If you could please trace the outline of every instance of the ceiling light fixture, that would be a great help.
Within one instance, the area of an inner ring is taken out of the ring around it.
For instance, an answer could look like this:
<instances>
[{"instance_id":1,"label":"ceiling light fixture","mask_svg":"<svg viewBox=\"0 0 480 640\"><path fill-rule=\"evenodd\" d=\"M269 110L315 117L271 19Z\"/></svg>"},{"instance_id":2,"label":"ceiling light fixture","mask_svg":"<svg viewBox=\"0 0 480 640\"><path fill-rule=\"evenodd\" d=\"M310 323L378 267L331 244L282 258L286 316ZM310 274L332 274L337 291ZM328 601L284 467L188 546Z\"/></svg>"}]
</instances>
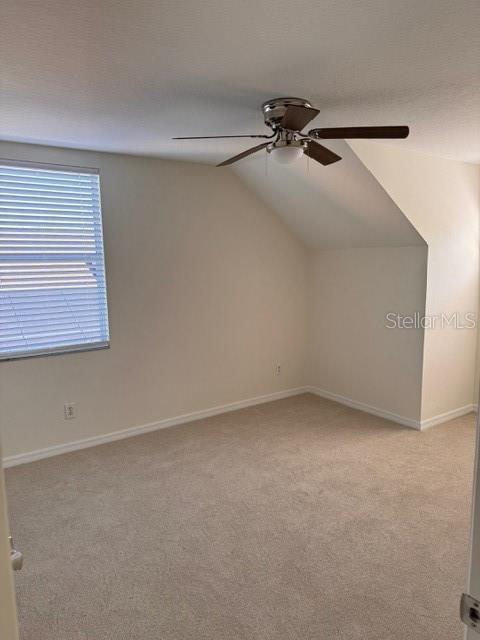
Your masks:
<instances>
[{"instance_id":1,"label":"ceiling light fixture","mask_svg":"<svg viewBox=\"0 0 480 640\"><path fill-rule=\"evenodd\" d=\"M273 143L267 147L267 151L271 154L276 162L280 164L291 164L300 158L303 154L304 150L304 146L302 142L298 140L280 140Z\"/></svg>"}]
</instances>

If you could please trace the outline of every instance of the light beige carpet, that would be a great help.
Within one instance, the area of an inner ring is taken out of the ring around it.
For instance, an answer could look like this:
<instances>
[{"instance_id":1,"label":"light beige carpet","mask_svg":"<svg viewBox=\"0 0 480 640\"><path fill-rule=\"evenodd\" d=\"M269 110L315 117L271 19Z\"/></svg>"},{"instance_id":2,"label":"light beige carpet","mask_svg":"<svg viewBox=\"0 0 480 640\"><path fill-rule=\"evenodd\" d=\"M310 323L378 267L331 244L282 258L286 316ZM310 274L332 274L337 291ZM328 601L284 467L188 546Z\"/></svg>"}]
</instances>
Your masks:
<instances>
[{"instance_id":1,"label":"light beige carpet","mask_svg":"<svg viewBox=\"0 0 480 640\"><path fill-rule=\"evenodd\" d=\"M7 473L13 534L26 557L24 570L17 575L19 613L23 640L458 640L463 634L457 611L466 576L470 497L475 425L472 415L419 433L308 394L11 469Z\"/></svg>"}]
</instances>

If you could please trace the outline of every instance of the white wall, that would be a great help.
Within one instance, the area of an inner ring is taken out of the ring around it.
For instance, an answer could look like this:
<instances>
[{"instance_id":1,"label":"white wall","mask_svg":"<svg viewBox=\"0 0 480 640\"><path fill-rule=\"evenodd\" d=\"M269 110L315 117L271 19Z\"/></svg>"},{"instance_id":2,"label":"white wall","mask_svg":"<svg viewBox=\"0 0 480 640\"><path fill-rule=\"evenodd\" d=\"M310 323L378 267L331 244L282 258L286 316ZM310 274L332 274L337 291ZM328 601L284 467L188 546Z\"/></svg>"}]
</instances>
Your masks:
<instances>
[{"instance_id":1,"label":"white wall","mask_svg":"<svg viewBox=\"0 0 480 640\"><path fill-rule=\"evenodd\" d=\"M420 420L422 377L423 331L414 329L386 329L386 313L397 311L406 314L424 313L427 258L427 247L386 247L327 250L316 250L311 256L311 304L312 318L311 333L312 357L311 384L322 390L416 422Z\"/></svg>"},{"instance_id":2,"label":"white wall","mask_svg":"<svg viewBox=\"0 0 480 640\"><path fill-rule=\"evenodd\" d=\"M424 238L429 245L426 315L477 312L479 283L479 215L480 169L478 165L463 163L405 150L399 147L361 141L354 141L351 146ZM425 420L476 402L475 376L477 343L477 331L451 328L437 329L425 331L424 364L422 398L422 419Z\"/></svg>"},{"instance_id":3,"label":"white wall","mask_svg":"<svg viewBox=\"0 0 480 640\"><path fill-rule=\"evenodd\" d=\"M6 143L0 143L0 157L100 167L101 177L112 346L110 350L22 360L0 364L0 419L6 456L33 451L284 390L310 385L413 421L424 420L473 403L476 332L450 329L426 332L425 341L420 330L385 330L385 313L424 311L427 253L425 246L306 250L278 217L230 171L197 164ZM351 145L429 243L426 313L476 310L478 306L478 167L434 158L380 144ZM76 402L78 418L67 422L63 420L63 403ZM273 376L276 362L282 363L282 376Z\"/></svg>"},{"instance_id":4,"label":"white wall","mask_svg":"<svg viewBox=\"0 0 480 640\"><path fill-rule=\"evenodd\" d=\"M4 454L10 456L240 400L305 385L307 367L307 252L277 217L248 191L231 171L195 164L4 143L0 143L0 157L100 167L111 335L110 350L19 360L0 364L0 413ZM63 403L75 401L78 417L68 422L63 420ZM282 363L282 375L274 377L274 364Z\"/></svg>"}]
</instances>

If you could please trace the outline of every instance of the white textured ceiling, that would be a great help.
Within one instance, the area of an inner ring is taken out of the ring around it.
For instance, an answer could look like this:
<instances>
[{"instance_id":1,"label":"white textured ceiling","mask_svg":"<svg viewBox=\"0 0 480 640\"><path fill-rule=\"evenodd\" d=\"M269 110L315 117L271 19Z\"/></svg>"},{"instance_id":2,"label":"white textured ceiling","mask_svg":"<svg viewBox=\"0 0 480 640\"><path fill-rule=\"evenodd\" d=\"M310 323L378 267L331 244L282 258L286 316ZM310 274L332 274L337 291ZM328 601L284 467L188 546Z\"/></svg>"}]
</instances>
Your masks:
<instances>
[{"instance_id":1,"label":"white textured ceiling","mask_svg":"<svg viewBox=\"0 0 480 640\"><path fill-rule=\"evenodd\" d=\"M345 141L329 141L329 146L342 157L342 161L325 167L305 157L291 165L279 165L271 157L253 156L235 165L234 171L253 192L277 213L297 236L310 248L331 248L424 245L424 241L398 207Z\"/></svg>"},{"instance_id":2,"label":"white textured ceiling","mask_svg":"<svg viewBox=\"0 0 480 640\"><path fill-rule=\"evenodd\" d=\"M247 147L250 141L210 142L170 142L170 136L262 132L260 104L270 97L291 95L309 98L322 110L315 126L410 124L412 137L397 144L462 160L480 161L480 79L480 0L2 0L0 12L0 138L12 140L135 153L214 163Z\"/></svg>"}]
</instances>

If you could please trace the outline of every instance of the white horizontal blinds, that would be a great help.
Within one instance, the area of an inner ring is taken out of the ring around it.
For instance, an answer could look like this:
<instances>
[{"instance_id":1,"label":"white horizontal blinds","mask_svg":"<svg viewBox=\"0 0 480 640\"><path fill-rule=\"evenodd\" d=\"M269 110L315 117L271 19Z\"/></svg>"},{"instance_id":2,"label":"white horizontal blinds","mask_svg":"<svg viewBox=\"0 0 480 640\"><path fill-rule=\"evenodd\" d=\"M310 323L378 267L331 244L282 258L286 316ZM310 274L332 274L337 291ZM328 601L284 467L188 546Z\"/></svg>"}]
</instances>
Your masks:
<instances>
[{"instance_id":1,"label":"white horizontal blinds","mask_svg":"<svg viewBox=\"0 0 480 640\"><path fill-rule=\"evenodd\" d=\"M98 172L24 163L18 164L0 161L0 360L30 355L107 346L109 338Z\"/></svg>"}]
</instances>

